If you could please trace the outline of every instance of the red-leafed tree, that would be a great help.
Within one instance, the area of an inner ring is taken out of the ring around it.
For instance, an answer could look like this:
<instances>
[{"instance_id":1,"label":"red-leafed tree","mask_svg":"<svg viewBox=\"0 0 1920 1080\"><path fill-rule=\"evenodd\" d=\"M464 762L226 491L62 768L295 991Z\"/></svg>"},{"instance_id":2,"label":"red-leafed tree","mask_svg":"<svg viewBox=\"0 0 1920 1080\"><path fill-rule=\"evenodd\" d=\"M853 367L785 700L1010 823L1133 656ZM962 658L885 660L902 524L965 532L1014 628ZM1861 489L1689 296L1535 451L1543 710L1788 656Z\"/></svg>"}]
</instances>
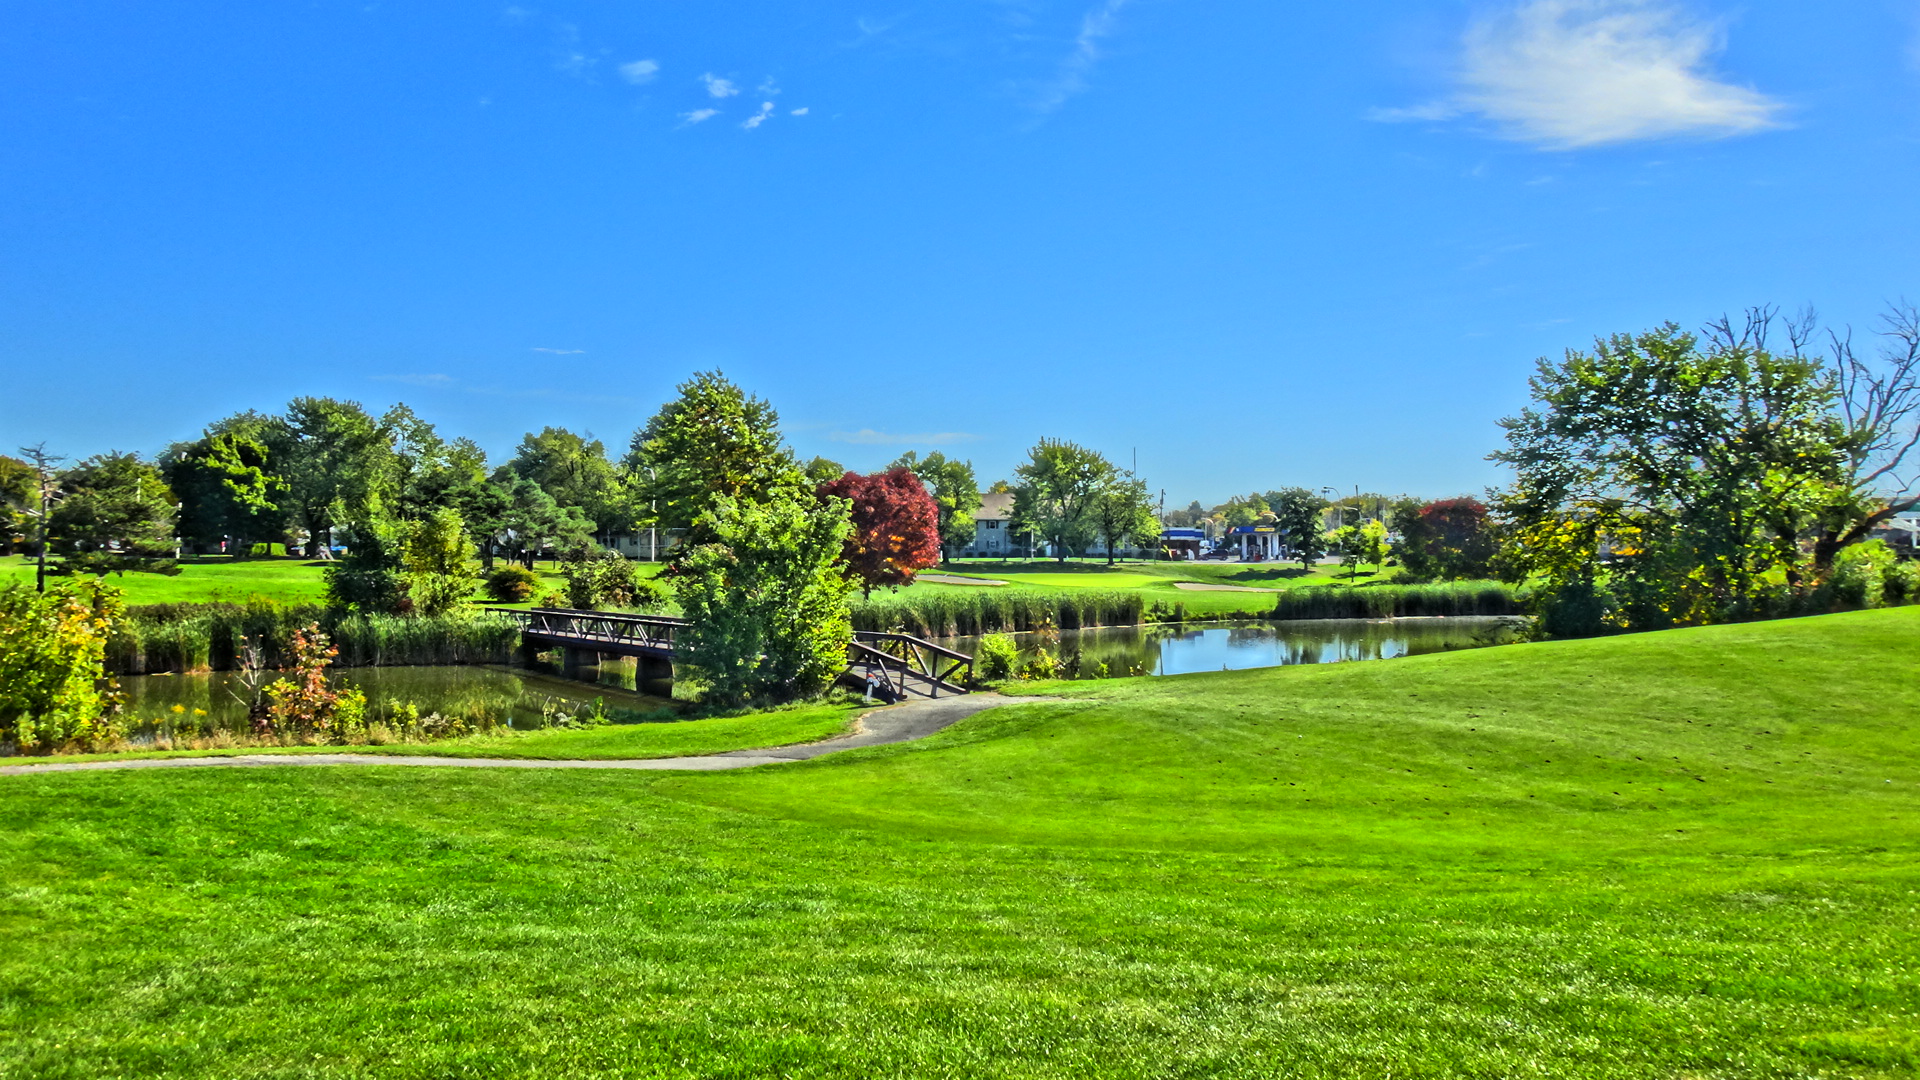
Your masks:
<instances>
[{"instance_id":1,"label":"red-leafed tree","mask_svg":"<svg viewBox=\"0 0 1920 1080\"><path fill-rule=\"evenodd\" d=\"M865 476L851 472L820 486L819 493L849 499L854 530L845 545L843 557L849 579L859 583L866 598L874 588L895 588L912 583L916 572L937 565L940 559L939 506L915 473L907 468L900 467Z\"/></svg>"}]
</instances>

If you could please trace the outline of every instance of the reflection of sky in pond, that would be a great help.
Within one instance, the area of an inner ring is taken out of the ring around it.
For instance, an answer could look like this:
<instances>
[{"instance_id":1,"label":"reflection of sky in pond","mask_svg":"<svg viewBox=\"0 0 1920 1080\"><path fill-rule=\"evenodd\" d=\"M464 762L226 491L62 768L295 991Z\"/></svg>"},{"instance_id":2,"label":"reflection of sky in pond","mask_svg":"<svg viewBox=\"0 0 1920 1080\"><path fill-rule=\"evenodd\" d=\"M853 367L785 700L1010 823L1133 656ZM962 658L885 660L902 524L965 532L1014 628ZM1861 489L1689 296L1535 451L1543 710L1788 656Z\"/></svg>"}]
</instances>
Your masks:
<instances>
[{"instance_id":1,"label":"reflection of sky in pond","mask_svg":"<svg viewBox=\"0 0 1920 1080\"><path fill-rule=\"evenodd\" d=\"M1078 651L1084 662L1105 663L1114 675L1131 671L1171 674L1378 659L1491 645L1512 640L1512 621L1498 618L1451 618L1441 619L1299 621L1211 625L1102 628L1061 632L1057 652L1064 657ZM1024 655L1041 646L1035 634L1014 635ZM961 651L974 652L978 638L957 638L948 643Z\"/></svg>"}]
</instances>

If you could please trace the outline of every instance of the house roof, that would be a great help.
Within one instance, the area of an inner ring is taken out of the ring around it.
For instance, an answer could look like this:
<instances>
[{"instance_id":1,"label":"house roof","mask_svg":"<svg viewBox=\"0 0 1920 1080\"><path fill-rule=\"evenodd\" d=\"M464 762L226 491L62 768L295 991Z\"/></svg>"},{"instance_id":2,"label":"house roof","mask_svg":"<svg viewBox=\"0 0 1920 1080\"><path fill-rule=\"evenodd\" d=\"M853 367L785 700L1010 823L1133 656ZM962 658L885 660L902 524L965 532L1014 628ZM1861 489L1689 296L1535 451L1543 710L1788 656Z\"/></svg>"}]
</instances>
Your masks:
<instances>
[{"instance_id":1,"label":"house roof","mask_svg":"<svg viewBox=\"0 0 1920 1080\"><path fill-rule=\"evenodd\" d=\"M1014 499L1013 492L982 492L982 505L974 514L974 521L990 520L1010 520Z\"/></svg>"}]
</instances>

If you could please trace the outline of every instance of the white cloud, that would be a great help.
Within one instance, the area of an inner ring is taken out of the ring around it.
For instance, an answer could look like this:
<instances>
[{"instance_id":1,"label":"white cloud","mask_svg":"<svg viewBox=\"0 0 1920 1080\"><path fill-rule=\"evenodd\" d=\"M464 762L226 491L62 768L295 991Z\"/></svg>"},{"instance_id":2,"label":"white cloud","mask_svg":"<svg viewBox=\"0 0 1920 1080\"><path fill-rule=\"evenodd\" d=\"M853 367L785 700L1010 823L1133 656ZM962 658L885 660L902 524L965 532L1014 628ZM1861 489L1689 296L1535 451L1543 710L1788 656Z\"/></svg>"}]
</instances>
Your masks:
<instances>
[{"instance_id":1,"label":"white cloud","mask_svg":"<svg viewBox=\"0 0 1920 1080\"><path fill-rule=\"evenodd\" d=\"M810 111L810 107L801 107L791 110L790 115L795 116L804 116L808 115Z\"/></svg>"},{"instance_id":2,"label":"white cloud","mask_svg":"<svg viewBox=\"0 0 1920 1080\"><path fill-rule=\"evenodd\" d=\"M699 77L706 86L707 91L713 98L722 99L736 95L741 91L730 79L716 77L710 73L704 73Z\"/></svg>"},{"instance_id":3,"label":"white cloud","mask_svg":"<svg viewBox=\"0 0 1920 1080\"><path fill-rule=\"evenodd\" d=\"M740 125L744 130L753 130L765 122L772 114L774 106L772 101L763 102L760 112L750 117Z\"/></svg>"},{"instance_id":4,"label":"white cloud","mask_svg":"<svg viewBox=\"0 0 1920 1080\"><path fill-rule=\"evenodd\" d=\"M542 353L557 355L573 355L584 354L587 350L579 349L560 349L544 347L533 347L531 351Z\"/></svg>"},{"instance_id":5,"label":"white cloud","mask_svg":"<svg viewBox=\"0 0 1920 1080\"><path fill-rule=\"evenodd\" d=\"M1045 113L1054 112L1071 98L1085 91L1092 72L1101 56L1100 42L1112 33L1119 14L1131 0L1104 0L1101 4L1085 13L1071 53L1062 63L1055 79L1043 87L1033 103L1035 110Z\"/></svg>"},{"instance_id":6,"label":"white cloud","mask_svg":"<svg viewBox=\"0 0 1920 1080\"><path fill-rule=\"evenodd\" d=\"M1747 133L1778 126L1782 104L1754 89L1725 82L1708 69L1707 60L1723 46L1719 27L1688 18L1673 0L1528 0L1505 14L1477 21L1465 35L1459 90L1447 100L1406 109L1375 110L1374 120L1444 120L1471 113L1492 122L1504 137L1562 150L1681 135L1713 137Z\"/></svg>"},{"instance_id":7,"label":"white cloud","mask_svg":"<svg viewBox=\"0 0 1920 1080\"><path fill-rule=\"evenodd\" d=\"M642 59L620 65L618 70L623 79L632 85L640 85L652 81L661 69L659 63L651 59Z\"/></svg>"},{"instance_id":8,"label":"white cloud","mask_svg":"<svg viewBox=\"0 0 1920 1080\"><path fill-rule=\"evenodd\" d=\"M683 127L701 123L719 114L720 110L711 108L706 108L680 114L683 120Z\"/></svg>"},{"instance_id":9,"label":"white cloud","mask_svg":"<svg viewBox=\"0 0 1920 1080\"><path fill-rule=\"evenodd\" d=\"M868 428L853 432L832 432L828 437L831 441L864 445L946 445L977 440L979 436L973 434L956 432L909 434L885 433Z\"/></svg>"},{"instance_id":10,"label":"white cloud","mask_svg":"<svg viewBox=\"0 0 1920 1080\"><path fill-rule=\"evenodd\" d=\"M781 92L773 76L767 76L756 89L756 94L763 97L769 97L778 96Z\"/></svg>"}]
</instances>

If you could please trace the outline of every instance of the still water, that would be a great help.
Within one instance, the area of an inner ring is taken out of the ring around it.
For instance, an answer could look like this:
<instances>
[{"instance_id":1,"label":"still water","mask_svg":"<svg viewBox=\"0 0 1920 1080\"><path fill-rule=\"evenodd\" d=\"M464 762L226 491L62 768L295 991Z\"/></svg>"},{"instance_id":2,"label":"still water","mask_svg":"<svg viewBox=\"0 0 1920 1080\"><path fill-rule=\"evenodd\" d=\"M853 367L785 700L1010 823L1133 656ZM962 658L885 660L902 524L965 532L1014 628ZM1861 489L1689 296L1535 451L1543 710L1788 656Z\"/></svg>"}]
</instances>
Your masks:
<instances>
[{"instance_id":1,"label":"still water","mask_svg":"<svg viewBox=\"0 0 1920 1080\"><path fill-rule=\"evenodd\" d=\"M1516 621L1502 618L1435 618L1394 620L1343 620L1106 628L1062 632L1050 650L1061 657L1079 653L1083 673L1103 662L1111 675L1139 672L1157 675L1378 659L1485 646L1514 640ZM335 669L334 683L360 687L367 695L372 719L391 706L411 703L426 713L458 718L477 728L538 726L557 711L573 712L601 698L611 708L651 711L668 703L635 692L635 665L631 659L581 671L596 681L566 679L550 672L479 666ZM252 694L242 673L220 672L210 674L124 677L119 680L136 726L148 726L192 718L208 728L243 731ZM942 640L950 648L972 654L979 639L962 637ZM1035 634L1014 635L1026 656L1043 645Z\"/></svg>"},{"instance_id":2,"label":"still water","mask_svg":"<svg viewBox=\"0 0 1920 1080\"><path fill-rule=\"evenodd\" d=\"M337 686L357 686L366 693L373 719L391 705L412 703L422 712L462 719L474 727L485 728L506 724L521 728L535 727L557 711L571 713L602 699L608 707L646 711L664 707L668 702L634 692L634 664L629 661L584 669L582 675L597 675L599 682L563 678L551 673L491 666L344 668L330 671L330 682ZM186 675L121 677L119 682L127 697L127 713L139 727L193 717L209 728L234 731L244 730L252 693L242 672L218 672ZM282 673L265 672L265 682Z\"/></svg>"},{"instance_id":3,"label":"still water","mask_svg":"<svg viewBox=\"0 0 1920 1080\"><path fill-rule=\"evenodd\" d=\"M1079 650L1083 667L1104 662L1113 675L1136 671L1159 675L1390 658L1508 643L1516 638L1518 621L1499 617L1438 618L1229 623L1200 626L1151 626L1060 631L1058 645L1049 647L1057 655L1068 656ZM1024 658L1043 645L1035 634L1014 635ZM974 653L979 638L953 638L942 643L959 651Z\"/></svg>"}]
</instances>

